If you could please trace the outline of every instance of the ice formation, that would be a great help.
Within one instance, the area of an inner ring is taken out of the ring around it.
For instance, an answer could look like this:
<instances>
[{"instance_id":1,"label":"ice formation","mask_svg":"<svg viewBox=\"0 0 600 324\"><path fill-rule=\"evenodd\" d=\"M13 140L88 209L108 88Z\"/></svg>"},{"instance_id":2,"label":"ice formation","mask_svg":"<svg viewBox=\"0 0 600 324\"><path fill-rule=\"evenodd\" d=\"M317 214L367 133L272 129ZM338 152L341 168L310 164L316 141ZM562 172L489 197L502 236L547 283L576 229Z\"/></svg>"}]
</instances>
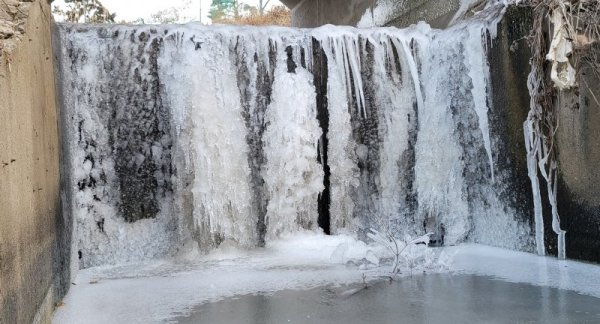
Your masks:
<instances>
[{"instance_id":1,"label":"ice formation","mask_svg":"<svg viewBox=\"0 0 600 324\"><path fill-rule=\"evenodd\" d=\"M266 139L265 151L267 161L263 175L266 183L269 200L265 220L268 236L274 238L287 231L296 231L301 227L309 229L316 227L317 203L317 196L324 190L323 179L323 167L317 162L319 140L323 134L316 117L316 105L315 90L312 80L312 75L302 67L296 67L293 73L288 72L288 67L279 65L276 69L273 86L272 101L268 107L265 118L266 127L264 135Z\"/></svg>"},{"instance_id":2,"label":"ice formation","mask_svg":"<svg viewBox=\"0 0 600 324\"><path fill-rule=\"evenodd\" d=\"M74 257L84 267L171 255L196 245L206 251L226 242L246 247L259 246L286 232L321 228L330 233L350 232L364 238L371 227L414 237L432 231L435 239L450 245L467 241L523 250L531 248L528 222L519 218L513 205L501 198L508 185L497 165L496 139L488 123L490 82L486 51L490 35L494 36L496 20L477 19L439 32L422 23L405 30L390 28L361 29L327 26L316 29L182 26L59 26L62 78L67 169L66 183L72 198L68 207L74 218Z\"/></svg>"}]
</instances>

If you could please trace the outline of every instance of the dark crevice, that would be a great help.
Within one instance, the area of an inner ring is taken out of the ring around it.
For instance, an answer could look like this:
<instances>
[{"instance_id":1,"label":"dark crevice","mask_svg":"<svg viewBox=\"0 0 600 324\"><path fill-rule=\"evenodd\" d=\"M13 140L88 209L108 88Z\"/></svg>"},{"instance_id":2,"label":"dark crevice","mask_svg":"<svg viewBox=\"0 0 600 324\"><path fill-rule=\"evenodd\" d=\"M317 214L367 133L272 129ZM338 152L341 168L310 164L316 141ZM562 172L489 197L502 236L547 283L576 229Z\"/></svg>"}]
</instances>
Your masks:
<instances>
[{"instance_id":1,"label":"dark crevice","mask_svg":"<svg viewBox=\"0 0 600 324\"><path fill-rule=\"evenodd\" d=\"M330 178L331 172L328 163L328 144L329 118L327 90L328 71L326 54L321 47L318 41L313 39L314 85L316 90L317 118L323 133L319 141L318 151L318 162L323 166L324 174L324 190L318 195L318 224L326 234L331 234L331 226L330 205L331 201L330 184Z\"/></svg>"},{"instance_id":2,"label":"dark crevice","mask_svg":"<svg viewBox=\"0 0 600 324\"><path fill-rule=\"evenodd\" d=\"M293 57L293 49L291 46L287 46L286 48L287 58L287 69L288 73L294 73L296 72L297 64L294 62Z\"/></svg>"}]
</instances>

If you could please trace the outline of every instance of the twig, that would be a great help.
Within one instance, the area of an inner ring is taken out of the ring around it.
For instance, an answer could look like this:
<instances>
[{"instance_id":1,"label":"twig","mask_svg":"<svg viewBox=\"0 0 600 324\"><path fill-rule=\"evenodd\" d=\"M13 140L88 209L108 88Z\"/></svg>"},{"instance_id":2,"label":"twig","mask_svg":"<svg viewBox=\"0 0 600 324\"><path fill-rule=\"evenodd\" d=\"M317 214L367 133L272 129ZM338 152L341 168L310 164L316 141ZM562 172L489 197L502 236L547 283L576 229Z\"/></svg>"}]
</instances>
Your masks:
<instances>
[{"instance_id":1,"label":"twig","mask_svg":"<svg viewBox=\"0 0 600 324\"><path fill-rule=\"evenodd\" d=\"M597 105L600 106L600 102L597 97L596 97L592 88L590 87L585 78L582 78L582 79L584 82L589 91L589 92L592 96Z\"/></svg>"}]
</instances>

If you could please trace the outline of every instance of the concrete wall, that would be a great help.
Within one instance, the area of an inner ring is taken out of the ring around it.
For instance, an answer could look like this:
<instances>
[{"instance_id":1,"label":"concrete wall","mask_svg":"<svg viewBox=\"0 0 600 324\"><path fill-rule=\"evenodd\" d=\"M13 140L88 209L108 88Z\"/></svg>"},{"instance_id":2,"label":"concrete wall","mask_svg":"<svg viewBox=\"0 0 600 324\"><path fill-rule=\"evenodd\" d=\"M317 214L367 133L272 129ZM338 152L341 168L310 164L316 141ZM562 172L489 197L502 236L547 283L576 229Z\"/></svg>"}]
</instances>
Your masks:
<instances>
[{"instance_id":1,"label":"concrete wall","mask_svg":"<svg viewBox=\"0 0 600 324\"><path fill-rule=\"evenodd\" d=\"M562 229L566 230L567 257L592 261L600 262L600 82L600 43L595 43L579 58L582 63L579 73L580 78L578 91L568 91L559 93L557 103L558 107L559 125L556 136L557 142L559 168L558 209L561 220Z\"/></svg>"},{"instance_id":2,"label":"concrete wall","mask_svg":"<svg viewBox=\"0 0 600 324\"><path fill-rule=\"evenodd\" d=\"M358 22L367 9L374 5L375 0L306 0L296 4L292 9L292 26L297 27L316 27L327 24L344 25L354 26Z\"/></svg>"},{"instance_id":3,"label":"concrete wall","mask_svg":"<svg viewBox=\"0 0 600 324\"><path fill-rule=\"evenodd\" d=\"M529 113L530 98L527 85L530 68L529 60L531 56L531 50L526 39L533 25L533 13L531 8L511 6L507 10L497 29L497 37L491 41L488 53L488 59L490 67L491 91L491 108L488 113L490 129L493 138L498 138L496 145L498 158L496 167L499 171L499 176L504 178L509 184L510 189L502 193L504 199L511 202L521 220L529 223L534 234L533 211L533 197L531 184L528 174L523 125Z\"/></svg>"},{"instance_id":4,"label":"concrete wall","mask_svg":"<svg viewBox=\"0 0 600 324\"><path fill-rule=\"evenodd\" d=\"M27 1L3 0L0 4L0 24L4 33L0 40L0 323L16 323L49 322L56 295L54 274L62 271L55 262L58 249L56 227L60 215L59 176L59 147L51 39L52 17L47 0L31 0Z\"/></svg>"},{"instance_id":5,"label":"concrete wall","mask_svg":"<svg viewBox=\"0 0 600 324\"><path fill-rule=\"evenodd\" d=\"M368 25L406 27L419 21L426 21L434 28L446 28L460 7L460 0L381 0L306 0L302 1L294 0L283 0L282 2L292 9L292 26L299 27L317 27L325 24L346 25L355 26L367 12L366 21ZM369 22L369 16L373 19Z\"/></svg>"}]
</instances>

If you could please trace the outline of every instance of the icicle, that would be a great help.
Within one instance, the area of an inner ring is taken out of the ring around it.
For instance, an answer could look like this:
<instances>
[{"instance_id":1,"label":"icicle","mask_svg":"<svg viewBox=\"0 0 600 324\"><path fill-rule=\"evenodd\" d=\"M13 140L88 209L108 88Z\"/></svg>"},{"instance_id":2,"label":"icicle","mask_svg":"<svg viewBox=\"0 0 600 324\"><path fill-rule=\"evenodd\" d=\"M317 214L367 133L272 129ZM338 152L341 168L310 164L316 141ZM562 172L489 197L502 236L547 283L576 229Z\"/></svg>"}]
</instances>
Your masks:
<instances>
[{"instance_id":1,"label":"icicle","mask_svg":"<svg viewBox=\"0 0 600 324\"><path fill-rule=\"evenodd\" d=\"M471 92L473 97L476 112L478 117L480 130L482 134L485 148L488 156L491 175L491 182L495 181L493 157L491 144L488 115L488 93L487 86L489 83L489 67L484 57L477 53L485 53L484 44L487 44L487 38L484 28L482 34L482 29L477 26L474 28L468 28L470 38L466 41L465 48L468 53L466 55L469 66L469 76L471 79L473 88Z\"/></svg>"},{"instance_id":2,"label":"icicle","mask_svg":"<svg viewBox=\"0 0 600 324\"><path fill-rule=\"evenodd\" d=\"M562 259L566 259L565 233L567 233L560 228L560 219L558 214L557 197L556 198L557 190L557 181L556 177L558 172L556 162L551 157L551 147L549 147L550 143L543 142L537 152L537 165L543 178L544 178L546 182L549 202L551 206L552 218L552 229L558 237L558 257ZM542 135L536 134L539 138ZM541 130L537 129L537 133Z\"/></svg>"},{"instance_id":3,"label":"icicle","mask_svg":"<svg viewBox=\"0 0 600 324\"><path fill-rule=\"evenodd\" d=\"M351 74L350 65L345 42L342 40L332 40L334 47L335 52L342 56L343 64L344 78L348 95L349 102L352 96L352 84L351 79L352 81ZM360 113L362 114L362 112L359 105L358 107Z\"/></svg>"},{"instance_id":4,"label":"icicle","mask_svg":"<svg viewBox=\"0 0 600 324\"><path fill-rule=\"evenodd\" d=\"M560 219L558 214L557 197L557 166L555 160L549 161L549 171L546 173L544 165L548 163L548 154L544 158L539 160L539 166L542 170L542 174L546 181L549 200L551 205L552 219L552 229L558 237L558 258L562 259L566 259L565 231L560 228ZM544 153L547 153L546 149Z\"/></svg>"},{"instance_id":5,"label":"icicle","mask_svg":"<svg viewBox=\"0 0 600 324\"><path fill-rule=\"evenodd\" d=\"M304 45L305 55L306 65L306 69L309 71L313 71L313 46L312 37L309 37Z\"/></svg>"},{"instance_id":6,"label":"icicle","mask_svg":"<svg viewBox=\"0 0 600 324\"><path fill-rule=\"evenodd\" d=\"M332 40L330 38L321 44L327 56L328 66L328 78L327 83L329 122L329 131L327 135L329 141L328 156L331 175L330 179L331 199L330 213L331 217L331 233L339 233L353 229L352 219L355 203L351 197L351 191L356 189L359 185L357 164L353 158L356 144L352 138L352 129L349 105L349 88L347 83L344 64L344 53L337 48L332 47Z\"/></svg>"},{"instance_id":7,"label":"icicle","mask_svg":"<svg viewBox=\"0 0 600 324\"><path fill-rule=\"evenodd\" d=\"M365 103L364 91L361 71L360 56L360 49L358 48L358 44L357 39L346 36L343 37L344 43L344 49L348 58L348 64L350 68L350 72L352 73L352 80L354 84L354 90L356 95L357 105L359 110L362 114L364 118L367 118L367 114ZM349 74L347 79L350 80Z\"/></svg>"},{"instance_id":8,"label":"icicle","mask_svg":"<svg viewBox=\"0 0 600 324\"><path fill-rule=\"evenodd\" d=\"M406 44L406 40L399 40L395 38L391 38L398 51L398 48L401 48L405 58L406 62L409 66L411 78L413 83L419 109L422 109L424 103L423 96L421 89L421 83L419 77L417 66L417 58L413 56L409 49L408 45Z\"/></svg>"},{"instance_id":9,"label":"icicle","mask_svg":"<svg viewBox=\"0 0 600 324\"><path fill-rule=\"evenodd\" d=\"M533 127L533 123L529 117L528 120L524 122L525 143L527 152L527 158L528 174L531 182L534 207L534 216L535 234L536 250L538 255L545 255L544 234L544 227L542 209L542 203L538 175L536 160L537 151L540 149L539 139L535 135Z\"/></svg>"}]
</instances>

